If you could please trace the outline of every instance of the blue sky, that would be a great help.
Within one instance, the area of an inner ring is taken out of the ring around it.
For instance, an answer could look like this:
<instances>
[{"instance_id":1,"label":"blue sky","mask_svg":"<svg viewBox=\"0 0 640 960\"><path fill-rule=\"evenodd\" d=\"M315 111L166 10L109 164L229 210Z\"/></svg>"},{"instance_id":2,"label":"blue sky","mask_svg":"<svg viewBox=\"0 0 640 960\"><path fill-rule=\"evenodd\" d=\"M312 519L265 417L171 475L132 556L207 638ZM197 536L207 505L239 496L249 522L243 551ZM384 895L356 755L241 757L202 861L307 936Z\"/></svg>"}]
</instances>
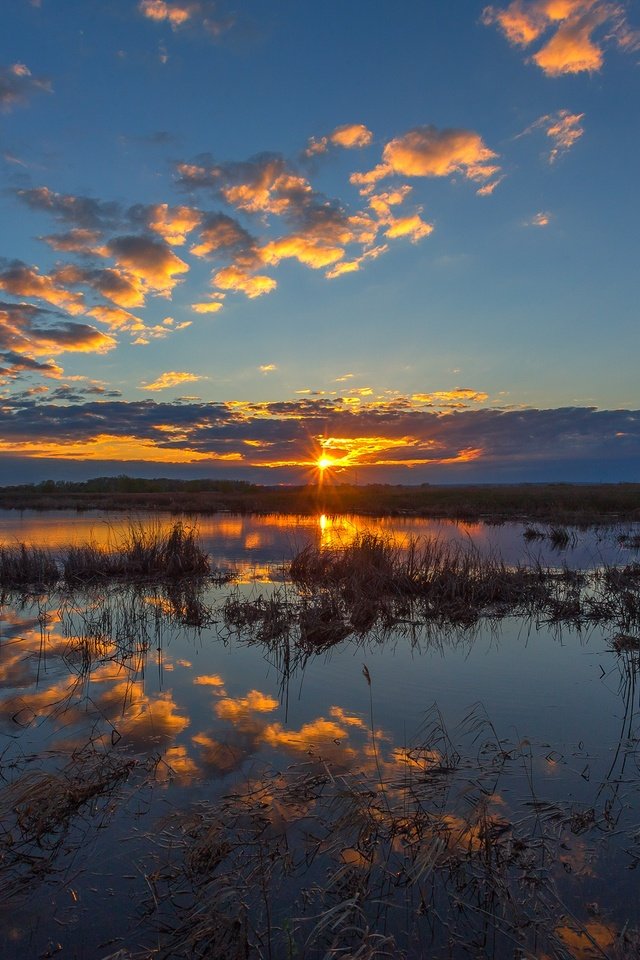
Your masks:
<instances>
[{"instance_id":1,"label":"blue sky","mask_svg":"<svg viewBox=\"0 0 640 960\"><path fill-rule=\"evenodd\" d=\"M521 0L485 3L214 3L203 0L6 1L0 51L0 415L0 466L9 480L111 471L250 476L275 483L305 476L323 453L337 478L388 479L409 483L443 479L636 479L639 464L637 266L640 13L636 5L596 0Z\"/></svg>"}]
</instances>

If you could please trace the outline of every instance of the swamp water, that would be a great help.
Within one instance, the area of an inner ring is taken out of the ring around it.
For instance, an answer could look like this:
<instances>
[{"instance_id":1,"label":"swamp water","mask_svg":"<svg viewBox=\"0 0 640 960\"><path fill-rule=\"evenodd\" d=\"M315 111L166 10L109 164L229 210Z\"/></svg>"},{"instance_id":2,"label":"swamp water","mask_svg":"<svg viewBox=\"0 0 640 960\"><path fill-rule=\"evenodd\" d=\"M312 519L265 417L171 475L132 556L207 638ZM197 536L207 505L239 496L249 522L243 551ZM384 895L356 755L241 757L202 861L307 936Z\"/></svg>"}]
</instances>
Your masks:
<instances>
[{"instance_id":1,"label":"swamp water","mask_svg":"<svg viewBox=\"0 0 640 960\"><path fill-rule=\"evenodd\" d=\"M297 591L282 566L308 542L328 551L348 544L364 530L395 538L438 537L516 562L585 571L638 560L622 530L574 531L561 552L546 539L525 539L523 525L458 525L420 520L218 516L198 519L199 538L220 571L234 572L229 581L154 585L119 584L46 594L5 593L0 611L0 954L3 958L250 957L573 958L638 956L640 829L640 770L638 764L638 626L613 611L611 620L571 625L540 616L487 616L467 622L424 621L415 610L313 647L296 630L271 619L231 616L234 609L263 610L273 597L295 605ZM54 548L74 543L109 542L130 519L100 514L7 514L0 515L0 544L23 541ZM139 521L170 526L171 516Z\"/></svg>"}]
</instances>

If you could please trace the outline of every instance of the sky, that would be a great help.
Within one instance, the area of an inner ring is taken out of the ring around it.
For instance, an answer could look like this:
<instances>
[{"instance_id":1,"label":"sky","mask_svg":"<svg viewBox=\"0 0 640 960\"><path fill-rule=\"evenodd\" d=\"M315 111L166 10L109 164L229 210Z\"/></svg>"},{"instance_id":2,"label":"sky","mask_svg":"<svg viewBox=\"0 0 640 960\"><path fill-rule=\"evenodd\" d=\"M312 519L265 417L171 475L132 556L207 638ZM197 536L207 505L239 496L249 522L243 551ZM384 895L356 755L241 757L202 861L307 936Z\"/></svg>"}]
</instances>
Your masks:
<instances>
[{"instance_id":1,"label":"sky","mask_svg":"<svg viewBox=\"0 0 640 960\"><path fill-rule=\"evenodd\" d=\"M114 474L235 478L267 482L397 482L640 481L638 162L640 142L640 4L601 0L522 0L483 2L325 0L322 5L290 0L3 0L0 57L0 484Z\"/></svg>"}]
</instances>

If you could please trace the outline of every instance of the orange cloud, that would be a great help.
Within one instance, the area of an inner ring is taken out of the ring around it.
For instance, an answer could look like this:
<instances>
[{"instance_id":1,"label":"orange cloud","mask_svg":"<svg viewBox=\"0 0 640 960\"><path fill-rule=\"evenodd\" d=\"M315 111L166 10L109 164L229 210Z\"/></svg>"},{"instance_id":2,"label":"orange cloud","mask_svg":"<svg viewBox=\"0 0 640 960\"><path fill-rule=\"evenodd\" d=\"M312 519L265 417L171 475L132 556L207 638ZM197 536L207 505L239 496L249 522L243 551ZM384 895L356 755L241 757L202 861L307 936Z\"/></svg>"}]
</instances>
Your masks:
<instances>
[{"instance_id":1,"label":"orange cloud","mask_svg":"<svg viewBox=\"0 0 640 960\"><path fill-rule=\"evenodd\" d=\"M254 240L246 230L234 219L222 213L208 214L202 222L202 227L200 233L200 242L191 247L191 253L196 256L208 256L222 251L249 250L254 247Z\"/></svg>"},{"instance_id":2,"label":"orange cloud","mask_svg":"<svg viewBox=\"0 0 640 960\"><path fill-rule=\"evenodd\" d=\"M335 128L331 134L318 138L311 138L305 151L307 157L326 152L330 145L339 146L346 149L364 148L372 143L373 135L365 125L353 123L341 125Z\"/></svg>"},{"instance_id":3,"label":"orange cloud","mask_svg":"<svg viewBox=\"0 0 640 960\"><path fill-rule=\"evenodd\" d=\"M329 279L334 279L345 274L359 271L362 265L369 260L374 259L387 252L389 248L387 244L382 244L367 250L360 256L352 260L348 261L343 260L335 264L325 275ZM345 378L339 378L334 382L339 382L339 380Z\"/></svg>"},{"instance_id":4,"label":"orange cloud","mask_svg":"<svg viewBox=\"0 0 640 960\"><path fill-rule=\"evenodd\" d=\"M402 217L393 219L385 231L385 235L390 238L407 237L414 243L429 235L433 232L434 226L422 220L418 213L412 216Z\"/></svg>"},{"instance_id":5,"label":"orange cloud","mask_svg":"<svg viewBox=\"0 0 640 960\"><path fill-rule=\"evenodd\" d=\"M82 285L90 287L120 307L125 308L144 306L146 295L145 287L140 278L124 270L111 267L107 268L86 268L68 264L56 271L55 276L56 281L73 286Z\"/></svg>"},{"instance_id":6,"label":"orange cloud","mask_svg":"<svg viewBox=\"0 0 640 960\"><path fill-rule=\"evenodd\" d=\"M216 301L202 302L191 304L191 309L195 312L200 314L215 313L219 311L223 308L223 303L217 299Z\"/></svg>"},{"instance_id":7,"label":"orange cloud","mask_svg":"<svg viewBox=\"0 0 640 960\"><path fill-rule=\"evenodd\" d=\"M36 267L30 267L20 261L14 261L0 273L0 289L15 296L35 297L46 302L65 309L72 314L78 314L84 312L84 299L81 294L71 292L60 285L52 277L40 274Z\"/></svg>"},{"instance_id":8,"label":"orange cloud","mask_svg":"<svg viewBox=\"0 0 640 960\"><path fill-rule=\"evenodd\" d=\"M108 325L111 329L119 331L136 332L140 332L146 329L145 324L137 317L125 310L118 307L113 307L109 305L101 304L87 310L87 315L91 316L99 321Z\"/></svg>"},{"instance_id":9,"label":"orange cloud","mask_svg":"<svg viewBox=\"0 0 640 960\"><path fill-rule=\"evenodd\" d=\"M170 3L163 0L140 0L138 7L139 11L146 17L156 22L160 22L167 21L174 28L181 26L189 20L192 14L191 9L192 5L188 3Z\"/></svg>"},{"instance_id":10,"label":"orange cloud","mask_svg":"<svg viewBox=\"0 0 640 960\"><path fill-rule=\"evenodd\" d=\"M146 219L149 229L158 234L170 245L183 245L186 241L187 235L200 224L202 217L199 211L187 206L170 207L167 203L160 203L148 209Z\"/></svg>"},{"instance_id":11,"label":"orange cloud","mask_svg":"<svg viewBox=\"0 0 640 960\"><path fill-rule=\"evenodd\" d=\"M344 256L344 249L337 246L329 246L314 238L298 234L294 234L266 244L259 252L265 263L277 265L282 259L289 258L297 259L301 263L313 269L320 269L336 262Z\"/></svg>"},{"instance_id":12,"label":"orange cloud","mask_svg":"<svg viewBox=\"0 0 640 960\"><path fill-rule=\"evenodd\" d=\"M143 384L138 389L149 391L158 391L166 389L186 383L199 381L206 378L203 376L194 374L189 372L167 371L149 383Z\"/></svg>"},{"instance_id":13,"label":"orange cloud","mask_svg":"<svg viewBox=\"0 0 640 960\"><path fill-rule=\"evenodd\" d=\"M112 460L175 463L218 460L225 461L242 460L241 454L220 455L200 452L186 448L166 448L153 441L134 436L116 436L106 433L100 433L88 440L63 442L47 441L28 441L8 442L0 440L0 451L14 453L37 459L84 460L88 461L108 459Z\"/></svg>"},{"instance_id":14,"label":"orange cloud","mask_svg":"<svg viewBox=\"0 0 640 960\"><path fill-rule=\"evenodd\" d=\"M417 177L444 177L459 173L470 180L483 181L488 180L497 174L500 168L493 162L498 155L485 145L480 135L472 131L457 129L439 130L432 125L415 128L387 143L383 151L382 162L369 172L351 174L351 182L362 186L365 193L370 192L377 181L394 174Z\"/></svg>"},{"instance_id":15,"label":"orange cloud","mask_svg":"<svg viewBox=\"0 0 640 960\"><path fill-rule=\"evenodd\" d=\"M237 698L224 698L218 701L215 706L215 711L218 717L234 721L247 716L252 712L261 713L271 712L278 708L280 702L271 696L254 689L248 692L246 696Z\"/></svg>"},{"instance_id":16,"label":"orange cloud","mask_svg":"<svg viewBox=\"0 0 640 960\"><path fill-rule=\"evenodd\" d=\"M540 211L533 216L525 225L529 226L544 227L550 224L552 216L548 211Z\"/></svg>"},{"instance_id":17,"label":"orange cloud","mask_svg":"<svg viewBox=\"0 0 640 960\"><path fill-rule=\"evenodd\" d=\"M488 394L484 392L475 390L468 388L457 388L450 391L437 391L430 393L417 393L412 395L411 400L416 403L436 406L453 407L459 408L465 406L469 403L484 403L488 398Z\"/></svg>"},{"instance_id":18,"label":"orange cloud","mask_svg":"<svg viewBox=\"0 0 640 960\"><path fill-rule=\"evenodd\" d=\"M217 272L213 278L214 284L223 290L239 291L244 293L248 298L253 299L270 292L277 287L277 283L274 279L264 275L253 273L254 265L253 261L247 265L240 261Z\"/></svg>"},{"instance_id":19,"label":"orange cloud","mask_svg":"<svg viewBox=\"0 0 640 960\"><path fill-rule=\"evenodd\" d=\"M574 114L564 108L554 113L542 116L518 136L524 136L537 130L543 130L551 141L552 145L548 155L549 162L553 163L571 149L584 133L582 122L585 114Z\"/></svg>"},{"instance_id":20,"label":"orange cloud","mask_svg":"<svg viewBox=\"0 0 640 960\"><path fill-rule=\"evenodd\" d=\"M143 16L156 23L168 23L174 31L189 26L194 30L203 31L213 37L217 37L232 26L233 21L229 18L222 19L217 16L215 3L210 0L174 0L170 2L166 0L139 0L138 9Z\"/></svg>"},{"instance_id":21,"label":"orange cloud","mask_svg":"<svg viewBox=\"0 0 640 960\"><path fill-rule=\"evenodd\" d=\"M604 54L602 44L593 40L593 34L599 28L607 24L607 33L603 40L615 42L622 50L636 50L640 44L639 32L629 29L623 6L604 0L514 0L506 8L486 7L483 13L483 22L488 25L496 24L511 44L526 47L552 31L544 45L530 58L549 76L556 76L601 70Z\"/></svg>"},{"instance_id":22,"label":"orange cloud","mask_svg":"<svg viewBox=\"0 0 640 960\"><path fill-rule=\"evenodd\" d=\"M148 290L167 296L178 282L177 276L188 271L188 265L174 254L166 245L143 237L130 235L113 238L106 246L119 265L123 267Z\"/></svg>"}]
</instances>

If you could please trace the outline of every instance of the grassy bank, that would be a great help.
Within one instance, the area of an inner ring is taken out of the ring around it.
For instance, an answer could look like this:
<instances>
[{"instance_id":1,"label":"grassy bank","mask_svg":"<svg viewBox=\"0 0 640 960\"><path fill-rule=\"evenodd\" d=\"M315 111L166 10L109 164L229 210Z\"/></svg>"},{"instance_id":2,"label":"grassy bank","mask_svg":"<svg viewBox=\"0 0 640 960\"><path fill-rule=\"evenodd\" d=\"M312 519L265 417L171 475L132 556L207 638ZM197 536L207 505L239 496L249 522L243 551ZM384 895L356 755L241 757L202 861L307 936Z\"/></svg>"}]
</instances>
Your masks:
<instances>
[{"instance_id":1,"label":"grassy bank","mask_svg":"<svg viewBox=\"0 0 640 960\"><path fill-rule=\"evenodd\" d=\"M42 484L0 487L0 509L88 509L169 511L176 513L214 513L218 512L315 514L319 512L383 516L388 515L494 521L518 520L570 524L588 524L640 520L640 484L537 484L454 486L412 486L331 484L283 487L259 486L241 482L153 480L117 477L75 483L46 481Z\"/></svg>"}]
</instances>

